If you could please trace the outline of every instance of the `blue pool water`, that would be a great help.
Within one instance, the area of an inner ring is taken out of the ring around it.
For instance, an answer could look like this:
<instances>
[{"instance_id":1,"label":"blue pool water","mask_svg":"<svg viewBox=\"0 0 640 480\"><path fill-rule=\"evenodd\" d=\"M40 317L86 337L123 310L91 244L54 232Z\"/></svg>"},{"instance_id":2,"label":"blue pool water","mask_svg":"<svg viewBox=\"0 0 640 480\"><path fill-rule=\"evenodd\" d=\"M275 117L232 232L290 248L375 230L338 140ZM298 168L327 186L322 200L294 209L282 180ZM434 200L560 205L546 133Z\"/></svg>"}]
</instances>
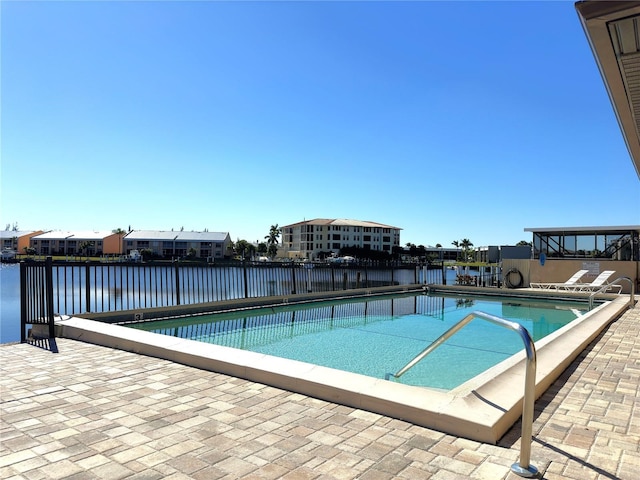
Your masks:
<instances>
[{"instance_id":1,"label":"blue pool water","mask_svg":"<svg viewBox=\"0 0 640 480\"><path fill-rule=\"evenodd\" d=\"M520 323L527 329L535 341L565 325L587 311L585 305L578 303L548 303L538 300L437 297L429 295L403 295L358 301L324 302L311 306L283 307L231 314L216 314L143 323L129 326L164 334L253 351L384 379L386 373L395 373L444 332L471 312L480 311ZM523 349L522 339L512 331L477 318L396 381L407 384L445 389L452 389Z\"/></svg>"}]
</instances>

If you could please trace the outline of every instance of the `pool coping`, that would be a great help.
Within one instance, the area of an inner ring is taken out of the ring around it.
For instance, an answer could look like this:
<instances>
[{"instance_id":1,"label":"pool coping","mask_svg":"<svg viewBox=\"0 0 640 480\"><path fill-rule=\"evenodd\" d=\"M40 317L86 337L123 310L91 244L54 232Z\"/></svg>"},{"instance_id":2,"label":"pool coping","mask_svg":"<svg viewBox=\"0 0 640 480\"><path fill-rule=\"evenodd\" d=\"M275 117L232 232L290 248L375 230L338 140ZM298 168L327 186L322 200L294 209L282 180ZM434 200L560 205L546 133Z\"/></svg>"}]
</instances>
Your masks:
<instances>
[{"instance_id":1,"label":"pool coping","mask_svg":"<svg viewBox=\"0 0 640 480\"><path fill-rule=\"evenodd\" d=\"M56 331L58 336L164 359L206 370L213 371L265 384L329 401L378 413L458 436L494 445L521 416L524 390L525 359L524 352L517 354L449 392L406 385L293 360L288 360L268 355L172 337L79 317L56 319ZM536 397L537 399L597 335L628 308L629 295L620 295L536 343L537 358ZM562 335L570 330L572 335Z\"/></svg>"}]
</instances>

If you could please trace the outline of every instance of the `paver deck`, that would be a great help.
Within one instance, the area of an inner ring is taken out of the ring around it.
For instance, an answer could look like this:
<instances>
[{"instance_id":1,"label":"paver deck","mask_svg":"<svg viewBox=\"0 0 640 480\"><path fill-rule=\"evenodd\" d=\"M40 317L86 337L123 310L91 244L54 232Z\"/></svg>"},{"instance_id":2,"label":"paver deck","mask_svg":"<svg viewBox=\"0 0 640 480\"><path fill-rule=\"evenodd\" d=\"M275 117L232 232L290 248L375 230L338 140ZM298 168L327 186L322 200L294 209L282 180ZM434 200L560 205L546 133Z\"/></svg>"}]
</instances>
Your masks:
<instances>
[{"instance_id":1,"label":"paver deck","mask_svg":"<svg viewBox=\"0 0 640 480\"><path fill-rule=\"evenodd\" d=\"M509 469L519 459L520 425L516 424L496 446L463 439L387 417L263 385L162 360L66 339L56 339L54 343L0 345L0 477L4 479L255 479L509 479L521 479ZM532 460L544 479L640 479L640 306L635 306L603 332L536 403Z\"/></svg>"}]
</instances>

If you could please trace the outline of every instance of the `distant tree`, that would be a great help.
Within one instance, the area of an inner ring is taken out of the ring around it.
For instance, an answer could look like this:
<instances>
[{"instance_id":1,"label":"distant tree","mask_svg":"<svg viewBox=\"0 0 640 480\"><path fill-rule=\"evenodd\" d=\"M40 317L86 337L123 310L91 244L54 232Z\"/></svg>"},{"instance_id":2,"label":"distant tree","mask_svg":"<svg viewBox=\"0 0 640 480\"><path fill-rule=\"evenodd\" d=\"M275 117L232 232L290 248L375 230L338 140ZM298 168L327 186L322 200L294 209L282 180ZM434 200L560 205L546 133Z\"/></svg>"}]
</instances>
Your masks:
<instances>
[{"instance_id":1,"label":"distant tree","mask_svg":"<svg viewBox=\"0 0 640 480\"><path fill-rule=\"evenodd\" d=\"M517 246L532 246L532 242L528 242L524 240L520 240L516 245Z\"/></svg>"},{"instance_id":2,"label":"distant tree","mask_svg":"<svg viewBox=\"0 0 640 480\"><path fill-rule=\"evenodd\" d=\"M473 243L469 239L465 238L460 241L455 240L451 243L457 248L461 248L461 252L458 257L459 261L466 262L472 261L474 257L473 252Z\"/></svg>"},{"instance_id":3,"label":"distant tree","mask_svg":"<svg viewBox=\"0 0 640 480\"><path fill-rule=\"evenodd\" d=\"M146 261L151 259L154 257L154 253L152 249L149 248L140 250L141 255L143 260Z\"/></svg>"},{"instance_id":4,"label":"distant tree","mask_svg":"<svg viewBox=\"0 0 640 480\"><path fill-rule=\"evenodd\" d=\"M267 247L268 255L272 258L276 256L278 248L280 233L281 235L281 230L277 224L271 225L269 233L265 238L267 241Z\"/></svg>"},{"instance_id":5,"label":"distant tree","mask_svg":"<svg viewBox=\"0 0 640 480\"><path fill-rule=\"evenodd\" d=\"M467 261L472 261L474 257L473 253L473 249L470 247L473 247L473 244L469 239L465 238L460 242L461 249L462 247L464 261L469 262Z\"/></svg>"},{"instance_id":6,"label":"distant tree","mask_svg":"<svg viewBox=\"0 0 640 480\"><path fill-rule=\"evenodd\" d=\"M264 242L259 242L257 248L257 253L262 255L267 254L268 250L267 244Z\"/></svg>"},{"instance_id":7,"label":"distant tree","mask_svg":"<svg viewBox=\"0 0 640 480\"><path fill-rule=\"evenodd\" d=\"M82 241L78 246L79 249L82 254L83 252L88 259L89 253L89 249L94 245L94 241Z\"/></svg>"},{"instance_id":8,"label":"distant tree","mask_svg":"<svg viewBox=\"0 0 640 480\"><path fill-rule=\"evenodd\" d=\"M440 243L436 243L435 247L438 248L442 248L442 245Z\"/></svg>"},{"instance_id":9,"label":"distant tree","mask_svg":"<svg viewBox=\"0 0 640 480\"><path fill-rule=\"evenodd\" d=\"M240 240L240 239L235 242L234 247L234 251L236 255L240 256L243 260L249 257L251 254L251 252L256 248L246 240Z\"/></svg>"}]
</instances>

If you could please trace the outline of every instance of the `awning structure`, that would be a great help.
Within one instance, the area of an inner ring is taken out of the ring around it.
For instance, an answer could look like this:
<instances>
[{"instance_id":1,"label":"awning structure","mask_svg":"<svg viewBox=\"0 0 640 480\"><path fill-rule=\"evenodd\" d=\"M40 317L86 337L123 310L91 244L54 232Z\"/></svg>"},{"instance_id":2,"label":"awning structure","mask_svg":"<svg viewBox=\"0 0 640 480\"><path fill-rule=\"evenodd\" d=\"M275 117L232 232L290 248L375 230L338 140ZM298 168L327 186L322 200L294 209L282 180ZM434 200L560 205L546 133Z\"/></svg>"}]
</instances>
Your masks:
<instances>
[{"instance_id":1,"label":"awning structure","mask_svg":"<svg viewBox=\"0 0 640 480\"><path fill-rule=\"evenodd\" d=\"M639 29L640 15L640 1L578 1L575 6L590 44L610 98L625 141L639 178L640 178L640 33Z\"/></svg>"}]
</instances>

